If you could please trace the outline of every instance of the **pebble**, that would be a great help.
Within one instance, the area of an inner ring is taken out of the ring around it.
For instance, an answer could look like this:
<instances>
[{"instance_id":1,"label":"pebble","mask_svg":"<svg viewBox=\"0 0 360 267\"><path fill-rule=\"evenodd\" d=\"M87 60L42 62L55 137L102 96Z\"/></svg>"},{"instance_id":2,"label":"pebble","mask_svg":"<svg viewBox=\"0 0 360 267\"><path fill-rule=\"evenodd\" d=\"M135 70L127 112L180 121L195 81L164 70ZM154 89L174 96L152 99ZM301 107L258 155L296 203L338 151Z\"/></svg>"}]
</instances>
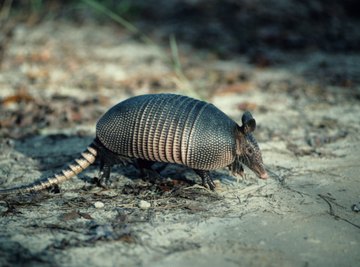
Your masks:
<instances>
[{"instance_id":1,"label":"pebble","mask_svg":"<svg viewBox=\"0 0 360 267\"><path fill-rule=\"evenodd\" d=\"M353 204L351 207L352 211L357 212L359 212L360 210L360 202L357 204Z\"/></svg>"},{"instance_id":2,"label":"pebble","mask_svg":"<svg viewBox=\"0 0 360 267\"><path fill-rule=\"evenodd\" d=\"M99 209L104 207L104 203L100 201L98 201L94 203L94 207Z\"/></svg>"},{"instance_id":3,"label":"pebble","mask_svg":"<svg viewBox=\"0 0 360 267\"><path fill-rule=\"evenodd\" d=\"M267 245L265 244L267 243L263 240L260 240L259 244L263 246Z\"/></svg>"},{"instance_id":4,"label":"pebble","mask_svg":"<svg viewBox=\"0 0 360 267\"><path fill-rule=\"evenodd\" d=\"M147 209L151 207L151 203L147 202L148 201L141 200L138 205L139 207L139 208L143 209Z\"/></svg>"}]
</instances>

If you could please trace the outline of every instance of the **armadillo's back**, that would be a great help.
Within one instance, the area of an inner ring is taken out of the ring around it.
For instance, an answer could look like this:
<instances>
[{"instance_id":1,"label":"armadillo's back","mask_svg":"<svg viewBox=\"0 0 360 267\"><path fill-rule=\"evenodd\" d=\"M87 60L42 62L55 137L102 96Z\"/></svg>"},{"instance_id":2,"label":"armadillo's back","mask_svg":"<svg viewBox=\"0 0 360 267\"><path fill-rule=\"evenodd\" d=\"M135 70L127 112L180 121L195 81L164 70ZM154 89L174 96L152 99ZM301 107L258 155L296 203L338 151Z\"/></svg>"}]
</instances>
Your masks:
<instances>
[{"instance_id":1,"label":"armadillo's back","mask_svg":"<svg viewBox=\"0 0 360 267\"><path fill-rule=\"evenodd\" d=\"M236 123L214 106L208 103L184 96L169 94L149 94L130 98L114 106L98 120L96 129L98 138L105 147L115 153L134 158L139 158L153 161L177 163L196 169L210 170L226 166L233 162L235 155L235 135Z\"/></svg>"}]
</instances>

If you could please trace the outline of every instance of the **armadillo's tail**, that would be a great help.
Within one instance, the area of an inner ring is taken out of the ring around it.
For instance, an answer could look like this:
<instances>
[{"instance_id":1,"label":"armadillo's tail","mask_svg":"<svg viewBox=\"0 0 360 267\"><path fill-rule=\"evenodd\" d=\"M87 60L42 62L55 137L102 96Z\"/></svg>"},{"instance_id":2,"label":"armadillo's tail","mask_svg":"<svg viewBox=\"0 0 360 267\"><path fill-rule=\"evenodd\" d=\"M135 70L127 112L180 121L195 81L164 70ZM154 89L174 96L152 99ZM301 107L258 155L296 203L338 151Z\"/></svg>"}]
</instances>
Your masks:
<instances>
[{"instance_id":1,"label":"armadillo's tail","mask_svg":"<svg viewBox=\"0 0 360 267\"><path fill-rule=\"evenodd\" d=\"M61 183L72 178L74 176L80 173L84 170L95 161L96 157L98 153L95 144L91 143L84 152L82 152L80 157L76 159L64 169L60 172L50 177L36 181L28 185L21 186L7 189L0 190L0 195L14 194L23 193L37 192Z\"/></svg>"}]
</instances>

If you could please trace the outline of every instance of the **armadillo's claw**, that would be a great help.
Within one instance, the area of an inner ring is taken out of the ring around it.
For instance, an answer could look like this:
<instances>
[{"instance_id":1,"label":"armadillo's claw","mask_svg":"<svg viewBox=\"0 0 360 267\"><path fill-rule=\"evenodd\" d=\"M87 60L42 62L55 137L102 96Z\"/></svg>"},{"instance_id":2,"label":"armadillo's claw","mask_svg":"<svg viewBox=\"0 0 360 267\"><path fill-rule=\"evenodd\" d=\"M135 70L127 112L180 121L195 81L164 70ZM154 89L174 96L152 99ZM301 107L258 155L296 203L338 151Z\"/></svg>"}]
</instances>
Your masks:
<instances>
[{"instance_id":1,"label":"armadillo's claw","mask_svg":"<svg viewBox=\"0 0 360 267\"><path fill-rule=\"evenodd\" d=\"M212 179L212 178L208 179L207 178L206 184L205 186L209 188L210 190L214 191L216 186ZM202 184L204 185L204 183Z\"/></svg>"},{"instance_id":2,"label":"armadillo's claw","mask_svg":"<svg viewBox=\"0 0 360 267\"><path fill-rule=\"evenodd\" d=\"M203 170L194 170L201 178L202 180L202 184L203 186L208 188L213 191L214 191L216 186L211 177L209 173L209 171Z\"/></svg>"},{"instance_id":3,"label":"armadillo's claw","mask_svg":"<svg viewBox=\"0 0 360 267\"><path fill-rule=\"evenodd\" d=\"M99 178L95 178L95 182L97 185L98 186L106 189L110 188L111 184L110 178L111 166L111 165L101 162L100 167Z\"/></svg>"},{"instance_id":4,"label":"armadillo's claw","mask_svg":"<svg viewBox=\"0 0 360 267\"><path fill-rule=\"evenodd\" d=\"M111 187L111 183L109 179L103 179L96 177L94 177L93 182L95 185L101 188L105 189L109 189Z\"/></svg>"}]
</instances>

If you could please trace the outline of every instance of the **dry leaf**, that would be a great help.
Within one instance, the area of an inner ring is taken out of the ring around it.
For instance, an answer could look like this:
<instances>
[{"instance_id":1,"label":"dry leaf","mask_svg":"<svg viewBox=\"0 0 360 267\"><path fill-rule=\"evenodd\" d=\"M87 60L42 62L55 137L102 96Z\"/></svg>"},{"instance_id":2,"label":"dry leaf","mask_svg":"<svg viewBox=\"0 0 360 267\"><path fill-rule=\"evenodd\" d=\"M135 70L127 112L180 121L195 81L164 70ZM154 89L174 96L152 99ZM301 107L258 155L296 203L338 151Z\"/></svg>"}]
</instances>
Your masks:
<instances>
[{"instance_id":1,"label":"dry leaf","mask_svg":"<svg viewBox=\"0 0 360 267\"><path fill-rule=\"evenodd\" d=\"M257 104L252 102L244 102L237 104L237 109L244 111L248 110L252 111L256 109L257 108Z\"/></svg>"},{"instance_id":2,"label":"dry leaf","mask_svg":"<svg viewBox=\"0 0 360 267\"><path fill-rule=\"evenodd\" d=\"M251 83L247 82L245 83L237 83L223 86L216 90L216 95L220 95L238 93L243 93L252 89L253 88Z\"/></svg>"}]
</instances>

